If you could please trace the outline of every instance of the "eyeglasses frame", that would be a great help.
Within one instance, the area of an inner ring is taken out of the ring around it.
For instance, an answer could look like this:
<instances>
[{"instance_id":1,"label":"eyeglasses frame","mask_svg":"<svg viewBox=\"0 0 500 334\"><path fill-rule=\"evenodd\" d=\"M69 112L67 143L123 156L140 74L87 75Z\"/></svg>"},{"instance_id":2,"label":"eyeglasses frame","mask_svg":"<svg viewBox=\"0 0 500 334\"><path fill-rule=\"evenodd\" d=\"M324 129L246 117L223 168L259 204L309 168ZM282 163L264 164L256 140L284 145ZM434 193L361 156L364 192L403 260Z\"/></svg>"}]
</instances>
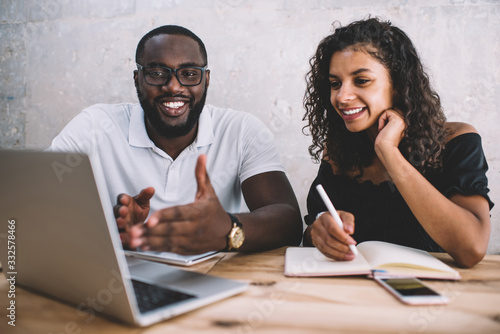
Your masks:
<instances>
[{"instance_id":1,"label":"eyeglasses frame","mask_svg":"<svg viewBox=\"0 0 500 334\"><path fill-rule=\"evenodd\" d=\"M209 70L207 64L203 67L193 66L183 66L176 69L172 69L167 67L161 66L144 66L140 64L136 63L138 70L142 70L144 74L144 69L151 68L159 68L167 70L170 72L170 75L165 82L166 83L160 84L151 84L147 82L145 77L144 76L144 80L148 85L155 86L163 86L167 84L172 78L172 74L174 74L176 78L180 85L187 87L191 87L200 85L203 80L203 75ZM196 84L191 84L187 85L182 83L181 82L178 76L177 71L186 68L191 68L200 69L202 72L200 80L200 82Z\"/></svg>"}]
</instances>

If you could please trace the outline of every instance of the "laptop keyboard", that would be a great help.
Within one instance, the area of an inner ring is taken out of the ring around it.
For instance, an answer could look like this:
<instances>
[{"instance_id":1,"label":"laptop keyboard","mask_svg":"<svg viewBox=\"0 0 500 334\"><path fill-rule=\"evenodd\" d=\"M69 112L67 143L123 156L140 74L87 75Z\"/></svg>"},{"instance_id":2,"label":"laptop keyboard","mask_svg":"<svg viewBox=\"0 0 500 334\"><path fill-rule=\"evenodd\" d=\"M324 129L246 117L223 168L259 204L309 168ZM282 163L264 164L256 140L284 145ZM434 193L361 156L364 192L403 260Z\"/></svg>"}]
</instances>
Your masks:
<instances>
[{"instance_id":1,"label":"laptop keyboard","mask_svg":"<svg viewBox=\"0 0 500 334\"><path fill-rule=\"evenodd\" d=\"M155 285L150 284L139 281L132 279L132 281L137 301L139 309L141 313L145 313L152 310L188 299L195 298L195 296Z\"/></svg>"}]
</instances>

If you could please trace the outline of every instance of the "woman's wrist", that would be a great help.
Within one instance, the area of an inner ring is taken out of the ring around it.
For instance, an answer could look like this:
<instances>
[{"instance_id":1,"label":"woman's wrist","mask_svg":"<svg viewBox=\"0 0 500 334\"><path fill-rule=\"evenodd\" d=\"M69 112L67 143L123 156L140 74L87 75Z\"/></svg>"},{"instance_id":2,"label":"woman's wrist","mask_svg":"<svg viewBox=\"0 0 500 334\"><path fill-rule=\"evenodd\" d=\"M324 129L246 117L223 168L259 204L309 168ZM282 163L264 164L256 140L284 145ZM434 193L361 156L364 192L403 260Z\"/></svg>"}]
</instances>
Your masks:
<instances>
[{"instance_id":1,"label":"woman's wrist","mask_svg":"<svg viewBox=\"0 0 500 334\"><path fill-rule=\"evenodd\" d=\"M384 166L388 169L388 165L390 165L393 161L396 162L401 158L405 159L404 158L401 153L398 147L388 145L384 146L380 145L376 145L375 148L375 152L377 156Z\"/></svg>"}]
</instances>

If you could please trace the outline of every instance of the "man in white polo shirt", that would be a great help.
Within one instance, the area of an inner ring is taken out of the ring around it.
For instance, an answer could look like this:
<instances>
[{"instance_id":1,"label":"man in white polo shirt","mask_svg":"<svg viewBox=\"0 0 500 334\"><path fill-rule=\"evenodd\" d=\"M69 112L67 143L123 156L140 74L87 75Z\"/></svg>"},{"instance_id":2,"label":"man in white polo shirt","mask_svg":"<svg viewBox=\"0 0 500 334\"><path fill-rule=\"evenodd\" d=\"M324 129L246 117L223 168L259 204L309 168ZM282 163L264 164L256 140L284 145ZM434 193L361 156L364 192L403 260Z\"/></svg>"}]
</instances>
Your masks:
<instances>
[{"instance_id":1,"label":"man in white polo shirt","mask_svg":"<svg viewBox=\"0 0 500 334\"><path fill-rule=\"evenodd\" d=\"M140 104L94 105L84 110L71 121L53 141L50 150L88 153L94 169L102 170L114 209L124 247L192 254L215 250L256 251L300 243L302 233L302 223L296 198L282 167L271 133L259 119L247 113L204 105L210 78L205 46L197 36L187 29L177 26L162 26L151 31L142 38L137 47L134 80ZM242 194L250 212L239 213Z\"/></svg>"}]
</instances>

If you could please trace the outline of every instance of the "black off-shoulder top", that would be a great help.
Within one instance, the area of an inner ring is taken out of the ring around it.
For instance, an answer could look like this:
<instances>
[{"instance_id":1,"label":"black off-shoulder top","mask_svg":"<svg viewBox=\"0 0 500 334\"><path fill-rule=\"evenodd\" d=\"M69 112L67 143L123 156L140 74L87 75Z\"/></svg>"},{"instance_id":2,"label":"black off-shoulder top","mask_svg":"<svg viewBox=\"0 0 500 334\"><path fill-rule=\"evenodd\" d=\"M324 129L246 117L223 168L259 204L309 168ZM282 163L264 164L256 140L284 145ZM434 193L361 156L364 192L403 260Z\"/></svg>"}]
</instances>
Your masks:
<instances>
[{"instance_id":1,"label":"black off-shoulder top","mask_svg":"<svg viewBox=\"0 0 500 334\"><path fill-rule=\"evenodd\" d=\"M334 175L330 164L322 161L318 174L311 187L307 199L308 215L304 216L307 225L313 224L317 213L327 210L315 188L318 183L322 184L337 209L352 213L355 217L355 232L352 237L359 243L370 240L376 240L389 242L433 252L443 252L442 248L429 236L419 223L392 182L388 181L376 185L369 181L359 182L345 175ZM481 144L481 137L476 133L467 133L458 136L449 141L443 154L443 168L441 172L427 174L425 178L444 195L450 197L455 194L470 195L480 194L487 199L491 210L494 204L490 201L486 173L488 167Z\"/></svg>"}]
</instances>

